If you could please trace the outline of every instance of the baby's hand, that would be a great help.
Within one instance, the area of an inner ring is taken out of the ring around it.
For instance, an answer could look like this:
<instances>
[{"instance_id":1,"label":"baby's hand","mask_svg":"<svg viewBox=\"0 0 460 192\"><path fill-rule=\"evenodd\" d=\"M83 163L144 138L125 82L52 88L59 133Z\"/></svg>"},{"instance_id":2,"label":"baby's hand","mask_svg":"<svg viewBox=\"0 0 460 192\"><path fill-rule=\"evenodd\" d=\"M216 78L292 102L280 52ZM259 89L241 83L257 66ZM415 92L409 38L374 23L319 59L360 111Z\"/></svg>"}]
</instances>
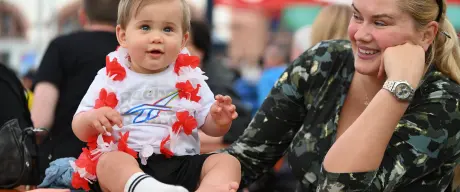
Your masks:
<instances>
[{"instance_id":1,"label":"baby's hand","mask_svg":"<svg viewBox=\"0 0 460 192\"><path fill-rule=\"evenodd\" d=\"M217 126L225 126L231 124L232 121L238 117L238 114L237 114L235 105L232 104L232 99L228 96L217 95L216 98L215 96L216 101L211 107L210 111L213 119Z\"/></svg>"},{"instance_id":2,"label":"baby's hand","mask_svg":"<svg viewBox=\"0 0 460 192\"><path fill-rule=\"evenodd\" d=\"M95 129L100 133L104 134L104 133L109 136L112 134L110 134L113 130L113 126L116 125L121 128L122 126L122 118L119 112L109 107L100 107L102 108L95 109L89 112L86 117L89 124L91 126Z\"/></svg>"}]
</instances>

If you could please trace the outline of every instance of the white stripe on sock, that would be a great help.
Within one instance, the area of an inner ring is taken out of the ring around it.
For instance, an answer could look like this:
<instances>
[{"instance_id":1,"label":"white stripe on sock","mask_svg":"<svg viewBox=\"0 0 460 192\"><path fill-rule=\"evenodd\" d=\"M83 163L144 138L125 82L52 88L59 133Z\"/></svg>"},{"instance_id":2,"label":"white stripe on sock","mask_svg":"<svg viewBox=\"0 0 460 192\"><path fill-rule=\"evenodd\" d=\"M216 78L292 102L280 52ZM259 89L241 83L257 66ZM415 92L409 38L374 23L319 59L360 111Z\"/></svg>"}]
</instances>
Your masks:
<instances>
[{"instance_id":1,"label":"white stripe on sock","mask_svg":"<svg viewBox=\"0 0 460 192\"><path fill-rule=\"evenodd\" d=\"M134 174L130 177L125 185L124 190L124 192L150 192L154 191L169 192L188 192L186 189L180 186L176 186L162 183L150 176L142 172L139 172Z\"/></svg>"}]
</instances>

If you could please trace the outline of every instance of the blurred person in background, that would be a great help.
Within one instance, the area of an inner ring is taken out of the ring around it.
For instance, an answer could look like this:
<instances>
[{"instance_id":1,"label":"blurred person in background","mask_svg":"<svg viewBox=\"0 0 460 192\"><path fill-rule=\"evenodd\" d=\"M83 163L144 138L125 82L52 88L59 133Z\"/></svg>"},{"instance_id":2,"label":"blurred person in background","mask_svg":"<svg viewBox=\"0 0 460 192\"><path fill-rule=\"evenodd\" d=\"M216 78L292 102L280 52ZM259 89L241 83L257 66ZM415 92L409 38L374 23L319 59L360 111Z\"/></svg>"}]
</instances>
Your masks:
<instances>
[{"instance_id":1,"label":"blurred person in background","mask_svg":"<svg viewBox=\"0 0 460 192\"><path fill-rule=\"evenodd\" d=\"M256 86L257 92L257 109L259 108L277 80L282 73L286 68L288 60L288 53L287 49L283 49L280 45L269 45L265 51L263 62L263 70L259 81Z\"/></svg>"},{"instance_id":2,"label":"blurred person in background","mask_svg":"<svg viewBox=\"0 0 460 192\"><path fill-rule=\"evenodd\" d=\"M349 5L339 4L333 4L322 8L312 25L311 32L311 41L310 39L311 46L315 45L322 41L327 40L344 39L348 39L348 26L353 13L351 8Z\"/></svg>"},{"instance_id":3,"label":"blurred person in background","mask_svg":"<svg viewBox=\"0 0 460 192\"><path fill-rule=\"evenodd\" d=\"M257 84L260 78L262 70L260 66L255 66L246 62L241 62L240 68L237 72L237 77L233 83L233 87L244 104L251 112L252 117L256 113L257 109ZM262 65L262 61L257 65Z\"/></svg>"},{"instance_id":4,"label":"blurred person in background","mask_svg":"<svg viewBox=\"0 0 460 192\"><path fill-rule=\"evenodd\" d=\"M29 90L33 90L33 83L36 75L36 71L34 70L29 70L26 74L22 76L21 81L24 87Z\"/></svg>"},{"instance_id":5,"label":"blurred person in background","mask_svg":"<svg viewBox=\"0 0 460 192\"><path fill-rule=\"evenodd\" d=\"M287 66L289 58L289 49L277 43L272 43L267 46L264 53L262 64L263 69L260 78L255 87L255 91L257 95L257 102L254 110L257 111L267 96L278 79L285 70ZM287 162L287 161L283 160L278 161L274 168L268 172L261 178L252 184L246 189L243 191L252 192L290 192L295 190L298 184L298 182L293 175Z\"/></svg>"},{"instance_id":6,"label":"blurred person in background","mask_svg":"<svg viewBox=\"0 0 460 192\"><path fill-rule=\"evenodd\" d=\"M293 50L291 56L291 60L296 59L299 55L312 46L320 42L325 40L344 39L348 39L347 28L348 30L348 25L352 16L352 10L349 5L339 4L331 4L321 9L321 10L315 19L311 27L307 27L301 28L295 36L294 35ZM306 37L301 37L302 33ZM308 41L304 40L309 37Z\"/></svg>"},{"instance_id":7,"label":"blurred person in background","mask_svg":"<svg viewBox=\"0 0 460 192\"><path fill-rule=\"evenodd\" d=\"M33 100L33 83L36 75L36 71L32 70L29 70L23 77L22 75L21 81L24 87L27 91L26 95L27 97L29 110L30 109L32 108Z\"/></svg>"},{"instance_id":8,"label":"blurred person in background","mask_svg":"<svg viewBox=\"0 0 460 192\"><path fill-rule=\"evenodd\" d=\"M250 112L242 102L240 98L233 89L232 84L234 76L233 72L223 64L224 60L221 58L215 58L211 50L212 46L211 29L209 25L203 20L191 20L191 30L187 47L191 54L192 55L200 57L200 66L208 77L207 83L213 93L230 96L236 108L238 115L237 119L233 120L231 128L224 137L212 137L200 132L201 152L204 153L214 151L223 147L227 144L234 142L243 132L252 118Z\"/></svg>"},{"instance_id":9,"label":"blurred person in background","mask_svg":"<svg viewBox=\"0 0 460 192\"><path fill-rule=\"evenodd\" d=\"M293 61L295 59L311 46L310 40L311 34L311 26L307 25L300 28L294 32L292 44L291 51L290 61Z\"/></svg>"},{"instance_id":10,"label":"blurred person in background","mask_svg":"<svg viewBox=\"0 0 460 192\"><path fill-rule=\"evenodd\" d=\"M215 58L211 50L213 45L212 42L211 28L205 21L196 19L191 21L191 35L187 44L187 48L191 54L200 57L201 61L201 68L206 72L206 76L208 76L210 81L222 83L231 86L231 83L235 77L228 67L222 63L225 61Z\"/></svg>"},{"instance_id":11,"label":"blurred person in background","mask_svg":"<svg viewBox=\"0 0 460 192\"><path fill-rule=\"evenodd\" d=\"M31 113L32 120L35 128L45 128L49 130L48 137L44 137L40 147L40 171L41 179L44 178L45 169L49 166L49 163L57 159L67 157L73 157L77 158L85 144L78 139L72 132L71 123L76 110L98 70L104 67L106 55L118 46L115 30L119 0L84 0L83 5L79 11L79 20L84 30L72 33L64 36L60 36L51 41L43 57L37 72L34 94L34 101Z\"/></svg>"}]
</instances>

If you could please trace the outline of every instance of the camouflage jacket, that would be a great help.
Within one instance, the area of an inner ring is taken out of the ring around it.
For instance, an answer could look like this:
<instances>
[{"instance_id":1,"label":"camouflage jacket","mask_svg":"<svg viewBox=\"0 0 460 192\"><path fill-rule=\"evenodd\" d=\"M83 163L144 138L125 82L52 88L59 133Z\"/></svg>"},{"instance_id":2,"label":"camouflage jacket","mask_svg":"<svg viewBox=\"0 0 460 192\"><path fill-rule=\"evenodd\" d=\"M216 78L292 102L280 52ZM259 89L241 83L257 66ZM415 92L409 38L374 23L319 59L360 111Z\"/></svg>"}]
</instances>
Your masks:
<instances>
[{"instance_id":1,"label":"camouflage jacket","mask_svg":"<svg viewBox=\"0 0 460 192\"><path fill-rule=\"evenodd\" d=\"M354 60L350 43L342 40L322 42L304 53L288 67L279 79L243 135L225 151L237 157L241 161L243 174L242 185L249 184L271 168L280 158L286 154L293 173L301 180L304 191L431 191L444 191L452 180L454 167L459 159L460 145L460 113L459 108L460 86L433 67L430 68L416 92L414 98L397 126L388 146L380 167L374 171L359 173L329 173L322 168L322 161L335 139L339 113L343 104L354 73Z\"/></svg>"}]
</instances>

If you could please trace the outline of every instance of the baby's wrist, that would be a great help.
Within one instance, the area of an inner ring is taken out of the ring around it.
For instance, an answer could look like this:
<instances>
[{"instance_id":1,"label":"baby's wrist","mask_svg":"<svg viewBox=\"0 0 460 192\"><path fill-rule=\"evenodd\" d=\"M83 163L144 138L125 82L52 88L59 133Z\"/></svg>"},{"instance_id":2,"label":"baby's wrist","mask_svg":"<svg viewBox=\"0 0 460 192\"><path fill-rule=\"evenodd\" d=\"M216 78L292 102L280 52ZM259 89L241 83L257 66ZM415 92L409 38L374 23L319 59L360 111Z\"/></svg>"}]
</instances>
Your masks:
<instances>
[{"instance_id":1,"label":"baby's wrist","mask_svg":"<svg viewBox=\"0 0 460 192\"><path fill-rule=\"evenodd\" d=\"M214 120L215 124L220 128L218 129L229 129L231 126L232 122L226 123L224 123L220 124L215 121Z\"/></svg>"},{"instance_id":2,"label":"baby's wrist","mask_svg":"<svg viewBox=\"0 0 460 192\"><path fill-rule=\"evenodd\" d=\"M92 115L93 117L92 111L93 113L94 109L88 111L82 112L82 121L84 121L84 122L86 129L83 130L88 134L92 136L97 135L98 135L98 131L93 125L93 121L91 119Z\"/></svg>"}]
</instances>

